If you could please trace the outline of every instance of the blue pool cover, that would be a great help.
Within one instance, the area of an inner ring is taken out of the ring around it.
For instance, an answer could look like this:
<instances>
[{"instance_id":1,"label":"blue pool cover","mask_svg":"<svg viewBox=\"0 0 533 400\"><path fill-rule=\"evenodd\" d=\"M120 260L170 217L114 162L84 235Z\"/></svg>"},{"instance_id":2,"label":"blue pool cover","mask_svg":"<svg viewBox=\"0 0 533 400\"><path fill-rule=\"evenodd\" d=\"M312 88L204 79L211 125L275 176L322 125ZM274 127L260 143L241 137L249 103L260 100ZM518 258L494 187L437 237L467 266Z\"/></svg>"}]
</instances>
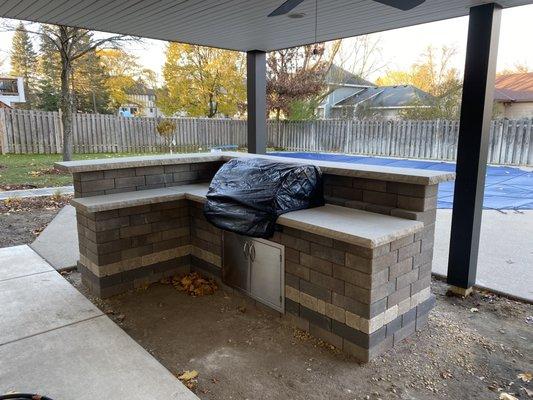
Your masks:
<instances>
[{"instance_id":1,"label":"blue pool cover","mask_svg":"<svg viewBox=\"0 0 533 400\"><path fill-rule=\"evenodd\" d=\"M486 178L484 204L484 209L509 210L533 210L533 171L529 171L515 167L499 166L488 166ZM273 152L269 155L315 160L334 161L340 162L373 165L384 165L392 167L423 169L442 171L455 171L455 163L421 160L415 160L360 156L324 153L284 152ZM439 185L438 202L438 208L451 209L453 204L454 182L446 182Z\"/></svg>"}]
</instances>

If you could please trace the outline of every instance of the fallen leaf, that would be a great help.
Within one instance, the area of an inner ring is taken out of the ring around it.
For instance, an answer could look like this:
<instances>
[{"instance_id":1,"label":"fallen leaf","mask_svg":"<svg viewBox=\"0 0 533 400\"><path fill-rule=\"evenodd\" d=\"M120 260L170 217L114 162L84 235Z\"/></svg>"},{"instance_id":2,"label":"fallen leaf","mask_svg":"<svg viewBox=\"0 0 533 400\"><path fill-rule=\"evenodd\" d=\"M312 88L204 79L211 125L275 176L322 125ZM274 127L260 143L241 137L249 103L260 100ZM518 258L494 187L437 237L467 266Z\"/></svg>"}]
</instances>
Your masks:
<instances>
[{"instance_id":1,"label":"fallen leaf","mask_svg":"<svg viewBox=\"0 0 533 400\"><path fill-rule=\"evenodd\" d=\"M192 371L186 370L188 371L184 371L178 378L179 379L187 382L197 377L199 373L195 370L190 370Z\"/></svg>"},{"instance_id":2,"label":"fallen leaf","mask_svg":"<svg viewBox=\"0 0 533 400\"><path fill-rule=\"evenodd\" d=\"M500 394L499 399L502 400L519 400L516 397L507 393L504 392Z\"/></svg>"},{"instance_id":3,"label":"fallen leaf","mask_svg":"<svg viewBox=\"0 0 533 400\"><path fill-rule=\"evenodd\" d=\"M516 376L524 382L530 382L533 378L533 373L528 371L528 372L521 373Z\"/></svg>"}]
</instances>

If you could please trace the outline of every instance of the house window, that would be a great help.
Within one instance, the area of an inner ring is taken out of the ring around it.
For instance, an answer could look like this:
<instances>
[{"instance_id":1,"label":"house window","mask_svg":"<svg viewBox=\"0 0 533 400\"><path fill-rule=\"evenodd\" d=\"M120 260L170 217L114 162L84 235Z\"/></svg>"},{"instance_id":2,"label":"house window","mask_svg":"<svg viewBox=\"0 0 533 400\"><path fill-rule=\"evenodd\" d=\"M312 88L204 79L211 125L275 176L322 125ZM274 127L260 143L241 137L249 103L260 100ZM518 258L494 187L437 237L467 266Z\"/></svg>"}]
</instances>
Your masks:
<instances>
[{"instance_id":1,"label":"house window","mask_svg":"<svg viewBox=\"0 0 533 400\"><path fill-rule=\"evenodd\" d=\"M17 96L19 95L18 90L17 80L16 79L12 79L0 78L0 94L5 95L13 95Z\"/></svg>"},{"instance_id":2,"label":"house window","mask_svg":"<svg viewBox=\"0 0 533 400\"><path fill-rule=\"evenodd\" d=\"M152 109L151 107L149 110L150 113L153 113L154 111L153 107Z\"/></svg>"}]
</instances>

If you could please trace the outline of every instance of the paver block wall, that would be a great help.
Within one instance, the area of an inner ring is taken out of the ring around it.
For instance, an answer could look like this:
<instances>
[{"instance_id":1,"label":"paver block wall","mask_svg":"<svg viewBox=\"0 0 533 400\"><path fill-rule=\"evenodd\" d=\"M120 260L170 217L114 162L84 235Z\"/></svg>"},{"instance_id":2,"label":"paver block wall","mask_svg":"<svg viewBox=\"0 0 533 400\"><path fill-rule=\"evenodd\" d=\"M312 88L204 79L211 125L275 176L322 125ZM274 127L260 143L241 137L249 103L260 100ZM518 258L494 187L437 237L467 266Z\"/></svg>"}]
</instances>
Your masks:
<instances>
[{"instance_id":1,"label":"paver block wall","mask_svg":"<svg viewBox=\"0 0 533 400\"><path fill-rule=\"evenodd\" d=\"M370 249L290 228L284 228L282 232L277 232L272 240L285 245L285 300L287 316L299 327L366 362L391 347L423 326L427 320L427 315L435 300L430 293L431 263L422 253L422 239L409 235L375 249Z\"/></svg>"},{"instance_id":2,"label":"paver block wall","mask_svg":"<svg viewBox=\"0 0 533 400\"><path fill-rule=\"evenodd\" d=\"M422 249L423 257L431 261L433 257L438 185L431 185L427 186L421 185L340 176L324 174L324 192L327 203L393 216L401 218L424 222L424 228L414 236L416 240L422 240Z\"/></svg>"},{"instance_id":3,"label":"paver block wall","mask_svg":"<svg viewBox=\"0 0 533 400\"><path fill-rule=\"evenodd\" d=\"M133 191L152 189L196 183L209 182L222 164L222 162L205 162L193 164L184 164L130 168L91 172L77 173L73 174L75 197L78 198Z\"/></svg>"},{"instance_id":4,"label":"paver block wall","mask_svg":"<svg viewBox=\"0 0 533 400\"><path fill-rule=\"evenodd\" d=\"M190 237L189 208L186 200L175 201L94 213L84 213L77 209L77 220L80 255L79 267L84 283L96 294L101 297L107 297L160 280L164 276L169 276L189 271L190 261Z\"/></svg>"},{"instance_id":5,"label":"paver block wall","mask_svg":"<svg viewBox=\"0 0 533 400\"><path fill-rule=\"evenodd\" d=\"M326 202L422 221L426 224L423 231L403 237L373 250L295 229L280 226L271 240L283 245L285 250L285 316L299 327L364 361L373 358L423 327L436 299L430 294L431 266L436 198L436 188L325 175ZM183 200L95 213L77 212L80 247L80 268L84 282L97 296L106 297L157 281L163 277L198 269L217 277L222 278L222 231L208 223L202 212L203 203ZM204 178L209 181L218 167L211 162L198 165L179 165L182 170L194 171L195 180L187 180L182 183L193 183ZM94 181L79 175L77 182L82 196L101 194L93 190L85 193L83 183ZM154 170L131 169L146 181ZM114 177L115 186L103 191L132 190L118 187ZM163 182L163 185L176 184L183 181ZM142 190L144 186L136 186L134 190Z\"/></svg>"}]
</instances>

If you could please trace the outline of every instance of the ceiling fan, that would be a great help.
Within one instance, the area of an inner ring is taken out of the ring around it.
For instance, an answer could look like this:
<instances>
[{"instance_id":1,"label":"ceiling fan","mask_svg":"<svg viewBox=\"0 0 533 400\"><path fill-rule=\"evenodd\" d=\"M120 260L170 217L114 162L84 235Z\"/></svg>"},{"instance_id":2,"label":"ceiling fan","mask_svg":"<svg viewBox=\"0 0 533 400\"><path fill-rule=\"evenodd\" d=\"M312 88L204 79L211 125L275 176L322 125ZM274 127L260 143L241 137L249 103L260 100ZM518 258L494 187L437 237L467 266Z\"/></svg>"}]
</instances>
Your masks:
<instances>
[{"instance_id":1,"label":"ceiling fan","mask_svg":"<svg viewBox=\"0 0 533 400\"><path fill-rule=\"evenodd\" d=\"M409 10L425 2L425 0L371 0L404 11ZM288 14L291 11L297 6L305 0L287 0L277 8L268 15L268 17L271 17Z\"/></svg>"}]
</instances>

